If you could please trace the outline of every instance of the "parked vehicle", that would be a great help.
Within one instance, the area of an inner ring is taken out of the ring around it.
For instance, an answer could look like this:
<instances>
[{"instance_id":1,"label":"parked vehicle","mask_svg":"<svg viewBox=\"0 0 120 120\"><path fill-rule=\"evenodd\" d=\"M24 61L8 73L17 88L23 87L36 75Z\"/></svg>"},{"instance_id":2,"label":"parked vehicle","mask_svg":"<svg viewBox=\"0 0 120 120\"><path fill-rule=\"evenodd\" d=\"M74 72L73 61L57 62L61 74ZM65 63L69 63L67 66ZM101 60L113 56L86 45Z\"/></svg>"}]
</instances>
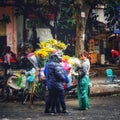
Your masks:
<instances>
[{"instance_id":1,"label":"parked vehicle","mask_svg":"<svg viewBox=\"0 0 120 120\"><path fill-rule=\"evenodd\" d=\"M26 73L27 75L27 71L16 73L15 73L9 77L8 81L7 82L7 86L9 86L9 88L12 88L12 91L16 91L17 94L16 94L19 99L21 100L22 104L27 104L29 101L32 105L34 103L32 102L36 99L34 98L45 100L45 95L46 89L45 80L34 80L36 81L32 84L28 83L27 80ZM32 92L30 89L32 88L29 88L29 85L33 85L33 87ZM21 76L22 74L22 78Z\"/></svg>"},{"instance_id":2,"label":"parked vehicle","mask_svg":"<svg viewBox=\"0 0 120 120\"><path fill-rule=\"evenodd\" d=\"M26 80L29 75L27 74L29 74L27 70L26 71L26 66L27 62L25 58L24 58L19 61L18 62L17 67L13 70L14 69L10 69L10 74L8 76L8 80L7 78L5 82L3 75L0 78L0 102L2 102L10 98L11 97L13 97L21 101L22 104L28 104L26 103L30 101L33 105L34 98L41 99L41 100L45 100L45 93L46 95L45 91L46 91L45 79L40 79L41 69L39 74L39 72L37 72L39 80L35 80L35 81L33 85L34 88L31 93L29 90L29 87L26 85L28 85L26 81Z\"/></svg>"}]
</instances>

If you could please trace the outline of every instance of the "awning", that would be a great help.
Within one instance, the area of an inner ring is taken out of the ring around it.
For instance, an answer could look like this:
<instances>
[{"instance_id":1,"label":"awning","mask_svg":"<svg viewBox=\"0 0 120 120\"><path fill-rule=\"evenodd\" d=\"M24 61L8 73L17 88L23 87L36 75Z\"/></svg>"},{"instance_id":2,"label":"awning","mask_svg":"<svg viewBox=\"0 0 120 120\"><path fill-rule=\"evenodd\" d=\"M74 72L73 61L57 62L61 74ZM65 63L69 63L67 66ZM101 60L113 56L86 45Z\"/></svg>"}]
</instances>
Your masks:
<instances>
[{"instance_id":1,"label":"awning","mask_svg":"<svg viewBox=\"0 0 120 120\"><path fill-rule=\"evenodd\" d=\"M108 39L113 40L111 39L116 39L116 34L112 34L110 35L109 35Z\"/></svg>"}]
</instances>

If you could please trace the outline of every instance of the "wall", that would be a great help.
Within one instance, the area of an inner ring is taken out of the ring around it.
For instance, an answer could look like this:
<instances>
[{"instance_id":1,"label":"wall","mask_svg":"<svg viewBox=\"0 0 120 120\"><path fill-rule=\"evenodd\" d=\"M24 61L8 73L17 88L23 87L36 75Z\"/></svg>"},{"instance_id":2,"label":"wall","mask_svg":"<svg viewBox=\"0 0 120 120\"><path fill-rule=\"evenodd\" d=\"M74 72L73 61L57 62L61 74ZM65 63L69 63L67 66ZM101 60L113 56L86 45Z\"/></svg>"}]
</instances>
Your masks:
<instances>
[{"instance_id":1,"label":"wall","mask_svg":"<svg viewBox=\"0 0 120 120\"><path fill-rule=\"evenodd\" d=\"M0 7L0 19L1 19L3 14L5 14L9 16L10 16L10 18L11 22L7 24L6 25L6 31L7 41L7 45L11 47L12 51L15 51L13 52L17 53L17 41L16 30L17 32L16 27L16 17L14 16L15 8L11 7Z\"/></svg>"},{"instance_id":2,"label":"wall","mask_svg":"<svg viewBox=\"0 0 120 120\"><path fill-rule=\"evenodd\" d=\"M19 48L23 43L23 16L21 15L22 16L18 16L18 18L16 20L17 26L16 24L17 28L17 43Z\"/></svg>"}]
</instances>

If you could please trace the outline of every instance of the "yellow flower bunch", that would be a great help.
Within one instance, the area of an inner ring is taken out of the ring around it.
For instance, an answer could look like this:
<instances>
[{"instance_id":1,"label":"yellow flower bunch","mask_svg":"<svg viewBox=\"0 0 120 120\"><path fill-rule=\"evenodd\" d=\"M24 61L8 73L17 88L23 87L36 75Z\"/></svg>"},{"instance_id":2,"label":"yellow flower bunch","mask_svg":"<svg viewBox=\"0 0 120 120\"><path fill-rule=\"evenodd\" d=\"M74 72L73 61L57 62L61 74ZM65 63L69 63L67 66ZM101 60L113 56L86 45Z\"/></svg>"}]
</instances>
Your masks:
<instances>
[{"instance_id":1,"label":"yellow flower bunch","mask_svg":"<svg viewBox=\"0 0 120 120\"><path fill-rule=\"evenodd\" d=\"M71 56L65 55L62 56L62 57L65 61L69 61L70 57Z\"/></svg>"},{"instance_id":2,"label":"yellow flower bunch","mask_svg":"<svg viewBox=\"0 0 120 120\"><path fill-rule=\"evenodd\" d=\"M55 48L48 47L50 48L45 48L45 50L49 53L53 53L51 52L55 51Z\"/></svg>"},{"instance_id":3,"label":"yellow flower bunch","mask_svg":"<svg viewBox=\"0 0 120 120\"><path fill-rule=\"evenodd\" d=\"M44 59L48 57L50 53L51 53L56 50L53 48L41 48L43 49L39 49L35 51L35 55L43 58Z\"/></svg>"},{"instance_id":4,"label":"yellow flower bunch","mask_svg":"<svg viewBox=\"0 0 120 120\"><path fill-rule=\"evenodd\" d=\"M70 60L69 58L68 62L72 67L75 63L75 62L73 58L74 57L70 57Z\"/></svg>"},{"instance_id":5,"label":"yellow flower bunch","mask_svg":"<svg viewBox=\"0 0 120 120\"><path fill-rule=\"evenodd\" d=\"M48 57L53 51L58 50L62 50L66 48L66 45L62 42L58 41L55 39L51 39L47 41L43 41L38 44L40 48L41 49L37 49L35 52L35 55L40 57L44 59Z\"/></svg>"},{"instance_id":6,"label":"yellow flower bunch","mask_svg":"<svg viewBox=\"0 0 120 120\"><path fill-rule=\"evenodd\" d=\"M43 57L41 58L46 58L48 56L48 52L47 51L43 49L38 49L40 50L37 50L34 52L36 56Z\"/></svg>"},{"instance_id":7,"label":"yellow flower bunch","mask_svg":"<svg viewBox=\"0 0 120 120\"><path fill-rule=\"evenodd\" d=\"M38 44L41 49L47 47L47 42L45 41L43 41Z\"/></svg>"},{"instance_id":8,"label":"yellow flower bunch","mask_svg":"<svg viewBox=\"0 0 120 120\"><path fill-rule=\"evenodd\" d=\"M51 39L47 41L43 41L38 44L41 49L44 48L51 47L57 49L63 50L67 47L66 46L63 42L55 40L56 39Z\"/></svg>"},{"instance_id":9,"label":"yellow flower bunch","mask_svg":"<svg viewBox=\"0 0 120 120\"><path fill-rule=\"evenodd\" d=\"M47 42L52 46L56 46L57 44L57 40L53 39L51 39Z\"/></svg>"},{"instance_id":10,"label":"yellow flower bunch","mask_svg":"<svg viewBox=\"0 0 120 120\"><path fill-rule=\"evenodd\" d=\"M56 46L60 49L64 49L63 50L67 47L66 46L63 42L59 41L58 41Z\"/></svg>"},{"instance_id":11,"label":"yellow flower bunch","mask_svg":"<svg viewBox=\"0 0 120 120\"><path fill-rule=\"evenodd\" d=\"M75 63L75 58L73 57L71 57L67 55L63 55L62 59L63 57L63 60L67 61L72 67Z\"/></svg>"},{"instance_id":12,"label":"yellow flower bunch","mask_svg":"<svg viewBox=\"0 0 120 120\"><path fill-rule=\"evenodd\" d=\"M67 47L66 46L63 42L55 40L56 39L51 39L47 42L51 45L51 47L58 49L63 50Z\"/></svg>"}]
</instances>

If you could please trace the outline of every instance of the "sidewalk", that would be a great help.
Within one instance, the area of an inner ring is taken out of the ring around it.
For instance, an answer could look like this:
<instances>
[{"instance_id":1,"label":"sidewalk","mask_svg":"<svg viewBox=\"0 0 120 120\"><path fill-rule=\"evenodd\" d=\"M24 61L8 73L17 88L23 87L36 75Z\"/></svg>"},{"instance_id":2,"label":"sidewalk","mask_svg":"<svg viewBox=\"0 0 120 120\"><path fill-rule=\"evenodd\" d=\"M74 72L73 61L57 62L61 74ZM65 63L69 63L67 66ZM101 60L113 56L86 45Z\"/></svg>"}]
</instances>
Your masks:
<instances>
[{"instance_id":1,"label":"sidewalk","mask_svg":"<svg viewBox=\"0 0 120 120\"><path fill-rule=\"evenodd\" d=\"M102 95L100 96L104 95L108 95L113 94L120 93L120 78L118 78L118 80L110 84L109 82L105 83L105 79L107 78L104 77L97 76L93 78L91 78L91 85L90 92L90 96L95 96Z\"/></svg>"}]
</instances>

